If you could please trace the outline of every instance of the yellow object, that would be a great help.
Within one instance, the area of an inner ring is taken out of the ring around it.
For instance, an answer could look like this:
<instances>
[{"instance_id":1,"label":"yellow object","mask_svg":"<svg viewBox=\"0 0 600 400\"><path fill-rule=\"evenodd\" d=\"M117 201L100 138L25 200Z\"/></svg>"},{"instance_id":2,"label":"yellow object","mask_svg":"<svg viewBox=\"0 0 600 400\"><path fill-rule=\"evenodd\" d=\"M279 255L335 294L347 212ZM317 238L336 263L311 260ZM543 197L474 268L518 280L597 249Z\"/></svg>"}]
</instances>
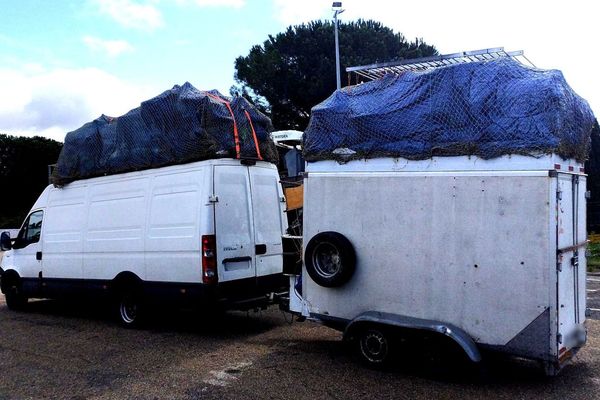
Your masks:
<instances>
[{"instance_id":1,"label":"yellow object","mask_svg":"<svg viewBox=\"0 0 600 400\"><path fill-rule=\"evenodd\" d=\"M284 190L286 201L287 209L285 210L289 211L301 208L303 207L303 185L301 185L296 187L286 188Z\"/></svg>"}]
</instances>

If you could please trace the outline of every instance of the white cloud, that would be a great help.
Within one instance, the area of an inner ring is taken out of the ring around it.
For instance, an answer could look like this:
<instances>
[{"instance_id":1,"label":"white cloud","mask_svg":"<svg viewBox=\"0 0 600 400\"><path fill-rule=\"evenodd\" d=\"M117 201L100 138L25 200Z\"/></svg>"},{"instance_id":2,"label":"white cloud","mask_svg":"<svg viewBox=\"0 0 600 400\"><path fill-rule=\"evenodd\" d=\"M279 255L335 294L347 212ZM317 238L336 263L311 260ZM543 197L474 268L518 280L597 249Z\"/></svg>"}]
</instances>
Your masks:
<instances>
[{"instance_id":1,"label":"white cloud","mask_svg":"<svg viewBox=\"0 0 600 400\"><path fill-rule=\"evenodd\" d=\"M285 25L293 25L312 20L326 17L328 10L332 10L330 6L332 2L316 0L293 1L287 0L273 0L275 11L275 18Z\"/></svg>"},{"instance_id":2,"label":"white cloud","mask_svg":"<svg viewBox=\"0 0 600 400\"><path fill-rule=\"evenodd\" d=\"M84 36L82 40L92 51L101 52L105 54L109 57L113 58L121 54L126 52L130 52L134 50L133 46L128 42L124 40L104 40L96 37L88 36Z\"/></svg>"},{"instance_id":3,"label":"white cloud","mask_svg":"<svg viewBox=\"0 0 600 400\"><path fill-rule=\"evenodd\" d=\"M0 132L21 135L40 135L63 141L66 133L103 114L114 116L119 116L131 109L139 106L140 102L158 93L157 88L141 87L128 83L111 74L96 68L69 69L61 68L46 70L42 68L30 68L8 69L0 69L0 84L3 94L0 98Z\"/></svg>"},{"instance_id":4,"label":"white cloud","mask_svg":"<svg viewBox=\"0 0 600 400\"><path fill-rule=\"evenodd\" d=\"M221 7L242 8L245 4L245 0L192 0L195 4L201 7Z\"/></svg>"},{"instance_id":5,"label":"white cloud","mask_svg":"<svg viewBox=\"0 0 600 400\"><path fill-rule=\"evenodd\" d=\"M600 56L593 48L593 41L600 36L600 25L596 20L600 12L600 4L584 0L574 0L567 2L560 0L508 0L494 3L471 0L430 0L418 2L402 2L390 0L343 0L344 13L340 15L340 20L373 19L402 33L410 40L420 36L428 43L435 45L442 54L493 47L503 46L508 50L524 50L528 58L539 68L562 70L567 80L576 92L589 101L596 113L600 118L600 80L596 71ZM275 17L285 25L296 24L322 18L332 20L331 1L315 0L294 1L274 0Z\"/></svg>"},{"instance_id":6,"label":"white cloud","mask_svg":"<svg viewBox=\"0 0 600 400\"><path fill-rule=\"evenodd\" d=\"M188 6L193 5L201 8L208 7L222 7L239 9L245 6L247 0L154 0L157 1L162 1L163 3L167 2L173 2L180 6Z\"/></svg>"},{"instance_id":7,"label":"white cloud","mask_svg":"<svg viewBox=\"0 0 600 400\"><path fill-rule=\"evenodd\" d=\"M240 9L246 4L246 0L89 0L98 10L99 12L108 16L124 27L148 31L152 31L165 25L162 14L159 8L159 3L174 3L178 5L194 5L200 7L226 7Z\"/></svg>"},{"instance_id":8,"label":"white cloud","mask_svg":"<svg viewBox=\"0 0 600 400\"><path fill-rule=\"evenodd\" d=\"M163 26L164 24L163 18L161 13L155 5L148 2L141 3L133 0L92 0L92 2L102 14L108 15L118 23L124 27L150 31Z\"/></svg>"}]
</instances>

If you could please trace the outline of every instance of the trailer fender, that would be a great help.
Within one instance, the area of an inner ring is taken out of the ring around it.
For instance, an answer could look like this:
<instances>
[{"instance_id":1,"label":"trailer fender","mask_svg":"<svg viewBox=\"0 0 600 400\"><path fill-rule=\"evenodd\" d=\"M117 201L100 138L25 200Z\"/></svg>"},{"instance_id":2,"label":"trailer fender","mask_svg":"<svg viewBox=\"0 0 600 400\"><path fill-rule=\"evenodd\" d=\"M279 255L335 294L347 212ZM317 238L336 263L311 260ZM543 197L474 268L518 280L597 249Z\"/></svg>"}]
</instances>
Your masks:
<instances>
[{"instance_id":1,"label":"trailer fender","mask_svg":"<svg viewBox=\"0 0 600 400\"><path fill-rule=\"evenodd\" d=\"M481 362L481 355L477 346L471 337L463 330L451 324L433 320L423 319L382 312L369 311L360 315L351 321L346 327L344 334L345 339L352 336L354 330L363 323L374 323L394 326L403 328L429 331L439 333L449 337L457 343L464 351L471 361L476 362Z\"/></svg>"}]
</instances>

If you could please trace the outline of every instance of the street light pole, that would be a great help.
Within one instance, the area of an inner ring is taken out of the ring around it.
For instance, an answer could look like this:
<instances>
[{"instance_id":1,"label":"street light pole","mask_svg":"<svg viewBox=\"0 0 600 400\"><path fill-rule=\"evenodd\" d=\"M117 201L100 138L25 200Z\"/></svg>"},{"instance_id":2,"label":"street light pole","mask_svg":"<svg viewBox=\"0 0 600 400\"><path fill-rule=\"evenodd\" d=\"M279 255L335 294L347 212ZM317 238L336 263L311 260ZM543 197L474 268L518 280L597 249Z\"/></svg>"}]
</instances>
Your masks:
<instances>
[{"instance_id":1,"label":"street light pole","mask_svg":"<svg viewBox=\"0 0 600 400\"><path fill-rule=\"evenodd\" d=\"M336 62L336 81L338 91L341 87L341 82L340 61L339 49L338 28L338 15L346 11L342 9L342 2L333 2L332 7L334 11L334 24L335 40Z\"/></svg>"}]
</instances>

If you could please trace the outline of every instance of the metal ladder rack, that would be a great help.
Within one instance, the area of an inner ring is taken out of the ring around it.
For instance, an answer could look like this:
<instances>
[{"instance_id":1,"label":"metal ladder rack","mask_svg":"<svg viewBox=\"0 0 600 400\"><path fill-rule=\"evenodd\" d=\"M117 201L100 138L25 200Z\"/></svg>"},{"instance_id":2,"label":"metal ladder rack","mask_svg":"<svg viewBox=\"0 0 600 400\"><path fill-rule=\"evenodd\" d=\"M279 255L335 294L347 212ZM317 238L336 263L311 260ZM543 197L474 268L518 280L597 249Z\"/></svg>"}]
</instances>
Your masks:
<instances>
[{"instance_id":1,"label":"metal ladder rack","mask_svg":"<svg viewBox=\"0 0 600 400\"><path fill-rule=\"evenodd\" d=\"M465 63L491 60L506 57L512 58L524 64L523 60L534 68L536 66L524 56L524 50L512 51L505 51L503 47L499 47L470 51L466 51L457 53L413 59L371 64L368 65L349 67L345 69L348 74L348 84L350 85L352 81L352 74L355 74L355 83L359 83L380 78L389 73L398 74L408 71L425 71L431 69L458 64Z\"/></svg>"}]
</instances>

